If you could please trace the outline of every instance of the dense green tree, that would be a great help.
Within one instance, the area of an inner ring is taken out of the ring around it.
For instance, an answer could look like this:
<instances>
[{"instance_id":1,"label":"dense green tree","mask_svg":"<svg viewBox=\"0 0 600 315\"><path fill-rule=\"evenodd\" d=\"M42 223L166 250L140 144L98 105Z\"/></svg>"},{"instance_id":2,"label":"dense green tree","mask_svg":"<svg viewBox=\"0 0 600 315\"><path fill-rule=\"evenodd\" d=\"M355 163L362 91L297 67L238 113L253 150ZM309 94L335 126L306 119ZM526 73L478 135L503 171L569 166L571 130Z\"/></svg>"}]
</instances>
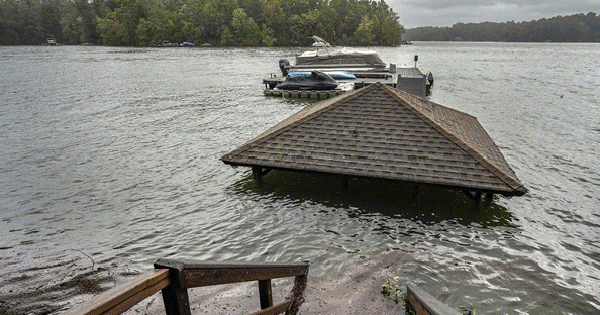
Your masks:
<instances>
[{"instance_id":1,"label":"dense green tree","mask_svg":"<svg viewBox=\"0 0 600 315\"><path fill-rule=\"evenodd\" d=\"M101 35L101 43L105 45L117 46L125 44L125 39L127 34L125 26L116 18L115 12L111 12L107 17L97 20L97 24Z\"/></svg>"},{"instance_id":2,"label":"dense green tree","mask_svg":"<svg viewBox=\"0 0 600 315\"><path fill-rule=\"evenodd\" d=\"M382 44L385 45L394 46L400 44L402 40L402 34L404 30L402 26L392 17L387 17L384 21L382 25Z\"/></svg>"},{"instance_id":3,"label":"dense green tree","mask_svg":"<svg viewBox=\"0 0 600 315\"><path fill-rule=\"evenodd\" d=\"M75 44L86 43L98 43L99 39L97 28L96 16L94 14L94 10L90 2L86 0L76 0L72 1L67 1L65 5L65 13L63 13L61 20L61 24L63 28L63 34L67 43Z\"/></svg>"},{"instance_id":4,"label":"dense green tree","mask_svg":"<svg viewBox=\"0 0 600 315\"><path fill-rule=\"evenodd\" d=\"M4 0L0 2L0 43L5 44L16 45L32 43L40 43L45 36L41 21L41 6L39 2L30 1Z\"/></svg>"},{"instance_id":5,"label":"dense green tree","mask_svg":"<svg viewBox=\"0 0 600 315\"><path fill-rule=\"evenodd\" d=\"M22 20L23 14L22 10L24 9L22 2L13 0L4 0L0 2L0 43L4 45L16 45L21 44L19 35L24 28Z\"/></svg>"},{"instance_id":6,"label":"dense green tree","mask_svg":"<svg viewBox=\"0 0 600 315\"><path fill-rule=\"evenodd\" d=\"M41 24L43 31L45 37L52 37L56 38L61 43L64 39L62 35L61 16L61 4L59 0L47 0L41 2L40 14Z\"/></svg>"},{"instance_id":7,"label":"dense green tree","mask_svg":"<svg viewBox=\"0 0 600 315\"><path fill-rule=\"evenodd\" d=\"M277 41L278 40L274 37L274 33L273 30L264 24L263 24L261 28L261 41L263 46L269 47L274 46Z\"/></svg>"},{"instance_id":8,"label":"dense green tree","mask_svg":"<svg viewBox=\"0 0 600 315\"><path fill-rule=\"evenodd\" d=\"M257 25L263 25L266 21L266 17L264 13L265 7L265 2L269 0L246 0L242 1L239 1L239 7L243 9L246 14L254 20Z\"/></svg>"},{"instance_id":9,"label":"dense green tree","mask_svg":"<svg viewBox=\"0 0 600 315\"><path fill-rule=\"evenodd\" d=\"M318 14L316 10L308 13L304 13L300 15L293 15L290 20L290 24L289 29L292 35L291 44L294 45L305 46L309 42L309 38L314 35L314 31L317 27Z\"/></svg>"},{"instance_id":10,"label":"dense green tree","mask_svg":"<svg viewBox=\"0 0 600 315\"><path fill-rule=\"evenodd\" d=\"M333 44L380 45L397 45L403 28L398 22L398 16L384 1L366 0L0 0L0 44L43 44L47 37L54 36L62 43L73 44L89 43L107 45L150 46L166 41L179 42L185 41L206 42L217 45L269 46L276 45L310 45L309 37L313 35L321 36Z\"/></svg>"},{"instance_id":11,"label":"dense green tree","mask_svg":"<svg viewBox=\"0 0 600 315\"><path fill-rule=\"evenodd\" d=\"M233 15L233 11L238 7L237 0L208 0L204 6L202 14L203 32L204 37L209 41L217 43L221 41L221 36L225 30L230 25Z\"/></svg>"},{"instance_id":12,"label":"dense green tree","mask_svg":"<svg viewBox=\"0 0 600 315\"><path fill-rule=\"evenodd\" d=\"M222 37L222 44L230 46L257 46L261 44L261 30L252 17L248 17L243 8L238 8L233 11L231 23L224 31Z\"/></svg>"},{"instance_id":13,"label":"dense green tree","mask_svg":"<svg viewBox=\"0 0 600 315\"><path fill-rule=\"evenodd\" d=\"M357 28L353 35L354 37L354 43L358 45L370 45L374 44L375 35L373 31L374 31L374 23L366 16L364 16L361 22Z\"/></svg>"}]
</instances>

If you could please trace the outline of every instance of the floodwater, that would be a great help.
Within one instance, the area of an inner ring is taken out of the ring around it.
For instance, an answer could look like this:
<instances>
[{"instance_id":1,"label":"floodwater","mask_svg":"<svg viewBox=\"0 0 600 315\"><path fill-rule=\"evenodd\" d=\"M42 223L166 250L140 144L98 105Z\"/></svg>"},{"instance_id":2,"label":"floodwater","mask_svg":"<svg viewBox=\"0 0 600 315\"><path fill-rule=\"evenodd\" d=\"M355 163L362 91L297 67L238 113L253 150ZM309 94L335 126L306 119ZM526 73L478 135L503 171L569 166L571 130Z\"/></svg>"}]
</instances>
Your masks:
<instances>
[{"instance_id":1,"label":"floodwater","mask_svg":"<svg viewBox=\"0 0 600 315\"><path fill-rule=\"evenodd\" d=\"M436 189L421 189L418 203L412 200L412 189L392 182L354 179L346 191L337 177L272 171L261 186L252 180L250 169L225 166L218 158L309 104L309 100L263 97L261 77L279 71L277 61L302 52L301 48L261 48L239 49L202 48L0 47L0 314L56 313L149 269L158 257L222 260L283 261L311 260L311 275L335 274L362 255L396 250L410 256L397 282L417 284L453 307L468 306L483 314L600 314L600 49L600 44L433 43L418 42L411 46L376 48L384 61L404 66L414 66L413 55L419 55L418 67L436 76L431 101L474 115L488 132L529 192L525 197L499 198L478 210L460 193Z\"/></svg>"}]
</instances>

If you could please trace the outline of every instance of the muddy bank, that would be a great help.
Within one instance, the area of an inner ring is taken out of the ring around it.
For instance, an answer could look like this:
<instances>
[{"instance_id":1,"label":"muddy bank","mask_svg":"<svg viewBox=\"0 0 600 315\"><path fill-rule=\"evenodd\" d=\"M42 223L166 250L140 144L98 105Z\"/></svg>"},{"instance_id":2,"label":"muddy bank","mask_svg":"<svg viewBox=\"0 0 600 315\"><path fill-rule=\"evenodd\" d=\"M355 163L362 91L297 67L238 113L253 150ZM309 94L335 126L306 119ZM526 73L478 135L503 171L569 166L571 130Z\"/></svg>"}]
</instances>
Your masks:
<instances>
[{"instance_id":1,"label":"muddy bank","mask_svg":"<svg viewBox=\"0 0 600 315\"><path fill-rule=\"evenodd\" d=\"M349 258L339 265L334 274L324 272L319 266L319 261L311 262L307 287L304 293L305 300L298 314L404 314L403 300L398 303L381 293L383 283L395 282L401 290L405 290L404 282L409 281L403 275L402 267L413 260L409 255L401 250L388 249L382 252L364 253L349 253ZM102 264L93 269L76 262L71 262L66 266L72 270L61 282L41 284L39 290L34 292L27 288L14 288L0 299L0 314L12 315L21 314L35 315L46 314L58 314L67 309L131 279L135 275L122 266L110 269ZM189 289L192 314L250 314L260 309L257 282L244 283ZM125 314L138 314L161 315L165 313L161 294L157 293L130 309ZM276 304L289 296L293 283L293 279L273 280L273 300Z\"/></svg>"},{"instance_id":2,"label":"muddy bank","mask_svg":"<svg viewBox=\"0 0 600 315\"><path fill-rule=\"evenodd\" d=\"M63 261L40 264L36 267L21 271L15 267L9 268L5 267L5 276L7 280L3 281L0 286L0 315L35 315L58 314L76 304L80 303L131 279L139 273L128 269L128 263L121 260L114 260L113 262L101 261L94 262L87 254L82 254L81 257Z\"/></svg>"}]
</instances>

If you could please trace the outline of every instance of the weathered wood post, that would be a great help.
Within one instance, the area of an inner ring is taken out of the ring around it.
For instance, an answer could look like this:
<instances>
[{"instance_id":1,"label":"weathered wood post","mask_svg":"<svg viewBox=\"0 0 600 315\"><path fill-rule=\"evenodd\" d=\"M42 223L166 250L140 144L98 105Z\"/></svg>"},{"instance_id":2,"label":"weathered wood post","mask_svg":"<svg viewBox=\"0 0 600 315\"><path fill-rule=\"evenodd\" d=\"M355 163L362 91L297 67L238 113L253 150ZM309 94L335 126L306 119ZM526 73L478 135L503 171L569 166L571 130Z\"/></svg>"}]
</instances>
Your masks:
<instances>
[{"instance_id":1,"label":"weathered wood post","mask_svg":"<svg viewBox=\"0 0 600 315\"><path fill-rule=\"evenodd\" d=\"M473 200L476 204L477 205L479 205L481 200L482 194L482 192L480 191L476 191L475 193L471 193L473 192L467 190L463 190L463 192L469 199Z\"/></svg>"},{"instance_id":2,"label":"weathered wood post","mask_svg":"<svg viewBox=\"0 0 600 315\"><path fill-rule=\"evenodd\" d=\"M260 301L261 309L265 309L269 307L273 306L272 292L271 279L267 279L269 280L260 280L258 281L259 285L259 289Z\"/></svg>"},{"instance_id":3,"label":"weathered wood post","mask_svg":"<svg viewBox=\"0 0 600 315\"><path fill-rule=\"evenodd\" d=\"M415 201L418 201L418 195L419 189L419 185L414 185L413 188L413 194L412 196Z\"/></svg>"},{"instance_id":4,"label":"weathered wood post","mask_svg":"<svg viewBox=\"0 0 600 315\"><path fill-rule=\"evenodd\" d=\"M252 170L253 177L260 187L264 186L263 185L263 173L262 168L258 167L253 167Z\"/></svg>"},{"instance_id":5,"label":"weathered wood post","mask_svg":"<svg viewBox=\"0 0 600 315\"><path fill-rule=\"evenodd\" d=\"M489 191L488 190L485 194L486 201L491 201L493 198L493 194L494 196L493 192Z\"/></svg>"},{"instance_id":6,"label":"weathered wood post","mask_svg":"<svg viewBox=\"0 0 600 315\"><path fill-rule=\"evenodd\" d=\"M289 297L293 302L290 308L287 310L286 315L296 315L301 305L304 301L303 293L307 285L307 274L303 274L305 275L296 276L294 280L294 285L290 297ZM308 268L307 271L308 273Z\"/></svg>"},{"instance_id":7,"label":"weathered wood post","mask_svg":"<svg viewBox=\"0 0 600 315\"><path fill-rule=\"evenodd\" d=\"M347 175L343 175L342 178L342 190L344 193L348 192L349 188L349 179Z\"/></svg>"},{"instance_id":8,"label":"weathered wood post","mask_svg":"<svg viewBox=\"0 0 600 315\"><path fill-rule=\"evenodd\" d=\"M155 269L166 268L170 270L169 276L171 281L170 285L163 289L162 292L165 309L167 315L191 315L189 299L185 280L182 276L182 272L185 264L177 261L160 259L155 262Z\"/></svg>"},{"instance_id":9,"label":"weathered wood post","mask_svg":"<svg viewBox=\"0 0 600 315\"><path fill-rule=\"evenodd\" d=\"M259 167L252 167L252 173L254 178L257 179L261 178L262 176L262 169Z\"/></svg>"}]
</instances>

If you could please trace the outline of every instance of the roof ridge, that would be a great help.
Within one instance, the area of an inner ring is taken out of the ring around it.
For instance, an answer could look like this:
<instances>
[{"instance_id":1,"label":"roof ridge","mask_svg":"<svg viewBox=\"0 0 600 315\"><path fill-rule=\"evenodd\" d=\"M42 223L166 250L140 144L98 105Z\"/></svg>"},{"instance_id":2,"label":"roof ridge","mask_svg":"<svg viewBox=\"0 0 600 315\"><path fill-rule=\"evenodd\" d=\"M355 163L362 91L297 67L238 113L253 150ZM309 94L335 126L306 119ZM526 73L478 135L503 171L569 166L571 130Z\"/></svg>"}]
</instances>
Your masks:
<instances>
[{"instance_id":1,"label":"roof ridge","mask_svg":"<svg viewBox=\"0 0 600 315\"><path fill-rule=\"evenodd\" d=\"M307 121L315 118L330 110L338 107L345 103L362 95L376 88L377 84L373 84L360 89L332 98L305 108L294 114L283 121L254 138L243 144L236 149L223 155L220 159L221 161L228 160L228 156L234 155L257 146L268 140L289 130ZM299 117L298 119L292 119L296 116L298 116L315 108L316 107L320 107L313 112L303 117Z\"/></svg>"},{"instance_id":2,"label":"roof ridge","mask_svg":"<svg viewBox=\"0 0 600 315\"><path fill-rule=\"evenodd\" d=\"M469 154L485 168L510 187L515 190L524 193L527 191L523 184L508 175L493 163L488 160L487 158L471 145L446 128L442 126L424 114L409 101L405 99L405 95L401 95L396 92L400 90L381 84L383 90L410 110L430 126L437 130L449 140L455 143ZM427 103L432 103L438 106L445 108L464 114L464 113L427 100ZM416 98L422 101L424 99L411 95L407 95ZM477 120L476 117L467 114Z\"/></svg>"}]
</instances>

